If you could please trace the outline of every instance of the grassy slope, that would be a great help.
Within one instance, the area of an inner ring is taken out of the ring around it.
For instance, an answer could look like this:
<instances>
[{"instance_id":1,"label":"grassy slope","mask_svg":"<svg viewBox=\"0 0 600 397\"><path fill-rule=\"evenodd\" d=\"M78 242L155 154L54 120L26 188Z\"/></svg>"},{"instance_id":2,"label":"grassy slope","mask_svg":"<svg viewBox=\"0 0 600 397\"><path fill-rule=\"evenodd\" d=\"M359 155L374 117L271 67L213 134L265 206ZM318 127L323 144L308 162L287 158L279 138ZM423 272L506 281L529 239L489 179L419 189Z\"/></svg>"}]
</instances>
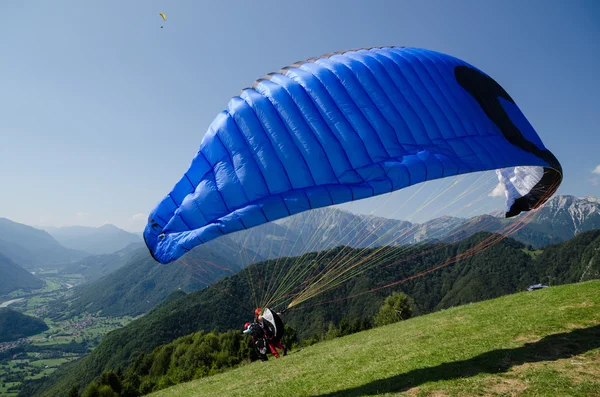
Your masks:
<instances>
[{"instance_id":1,"label":"grassy slope","mask_svg":"<svg viewBox=\"0 0 600 397\"><path fill-rule=\"evenodd\" d=\"M376 395L437 395L514 395L591 396L600 394L600 280L517 294L475 304L458 307L315 345L277 360L271 359L266 363L256 362L219 375L178 385L151 395L157 397L186 396L325 396L330 397Z\"/></svg>"}]
</instances>

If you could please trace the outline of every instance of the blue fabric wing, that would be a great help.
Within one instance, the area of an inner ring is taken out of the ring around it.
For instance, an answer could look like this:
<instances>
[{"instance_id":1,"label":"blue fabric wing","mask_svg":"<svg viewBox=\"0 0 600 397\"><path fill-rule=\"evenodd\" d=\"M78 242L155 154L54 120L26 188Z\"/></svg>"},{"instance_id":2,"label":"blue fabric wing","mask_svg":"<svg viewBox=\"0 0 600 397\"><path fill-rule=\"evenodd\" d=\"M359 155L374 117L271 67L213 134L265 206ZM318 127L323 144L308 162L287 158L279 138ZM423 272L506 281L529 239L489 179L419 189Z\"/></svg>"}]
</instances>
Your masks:
<instances>
[{"instance_id":1,"label":"blue fabric wing","mask_svg":"<svg viewBox=\"0 0 600 397\"><path fill-rule=\"evenodd\" d=\"M292 65L257 81L253 87L243 90L212 122L188 171L151 213L143 236L153 257L161 263L170 263L198 245L220 236L312 209L375 196L430 180L471 172L529 166L543 168L533 186L523 187L517 183L507 213L512 216L540 205L555 191L561 180L561 165L543 145L542 141L508 94L492 79L474 67L454 57L425 49L388 47L347 51L327 55ZM504 174L504 182L511 183L511 175Z\"/></svg>"}]
</instances>

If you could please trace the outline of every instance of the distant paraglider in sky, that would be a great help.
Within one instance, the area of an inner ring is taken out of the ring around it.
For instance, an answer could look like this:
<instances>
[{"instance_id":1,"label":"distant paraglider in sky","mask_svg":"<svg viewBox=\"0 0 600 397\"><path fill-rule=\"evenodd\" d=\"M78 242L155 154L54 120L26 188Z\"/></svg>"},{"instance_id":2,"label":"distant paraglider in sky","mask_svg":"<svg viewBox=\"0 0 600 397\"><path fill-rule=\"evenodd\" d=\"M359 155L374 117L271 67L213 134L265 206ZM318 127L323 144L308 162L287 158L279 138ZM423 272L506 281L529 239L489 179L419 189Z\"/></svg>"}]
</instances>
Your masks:
<instances>
[{"instance_id":1,"label":"distant paraglider in sky","mask_svg":"<svg viewBox=\"0 0 600 397\"><path fill-rule=\"evenodd\" d=\"M166 21L167 18L165 13L161 12L159 14L163 20L164 21ZM162 28L163 28L162 24L161 27Z\"/></svg>"}]
</instances>

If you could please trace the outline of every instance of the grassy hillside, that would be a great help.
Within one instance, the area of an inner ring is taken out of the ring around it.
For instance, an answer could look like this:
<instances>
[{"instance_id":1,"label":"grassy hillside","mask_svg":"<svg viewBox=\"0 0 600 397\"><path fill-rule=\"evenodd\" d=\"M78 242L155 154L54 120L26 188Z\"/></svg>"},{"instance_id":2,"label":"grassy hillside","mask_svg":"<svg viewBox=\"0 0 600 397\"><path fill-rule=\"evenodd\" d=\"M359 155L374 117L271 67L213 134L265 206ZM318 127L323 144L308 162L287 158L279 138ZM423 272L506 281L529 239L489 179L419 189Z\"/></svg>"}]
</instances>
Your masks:
<instances>
[{"instance_id":1,"label":"grassy hillside","mask_svg":"<svg viewBox=\"0 0 600 397\"><path fill-rule=\"evenodd\" d=\"M81 274L87 282L94 282L113 273L128 263L131 257L136 250L145 249L144 242L140 243L134 243L129 245L121 250L114 252L110 254L92 255L74 263L68 264L60 269L59 274L69 275L72 274Z\"/></svg>"},{"instance_id":2,"label":"grassy hillside","mask_svg":"<svg viewBox=\"0 0 600 397\"><path fill-rule=\"evenodd\" d=\"M41 267L45 268L54 267L83 258L89 254L83 252L66 248L58 243L51 235L44 231L22 224L15 222L5 218L0 218L0 252L13 261L26 269L33 269L37 267Z\"/></svg>"},{"instance_id":3,"label":"grassy hillside","mask_svg":"<svg viewBox=\"0 0 600 397\"><path fill-rule=\"evenodd\" d=\"M271 275L277 261L266 261L243 270L233 276L224 278L208 288L194 292L165 304L125 327L108 334L91 354L72 366L64 365L50 377L37 384L30 384L27 396L58 396L73 383L83 387L104 371L128 368L141 353L149 353L155 348L183 336L199 331L240 329L254 308L249 297L248 271L260 267L264 275ZM524 244L506 238L498 244L479 254L427 275L394 287L324 305L298 307L285 313L285 321L295 329L300 339L307 339L314 335L326 332L330 321L337 325L343 319L372 318L387 295L395 291L402 291L414 298L420 314L468 303L489 299L523 290L542 279L536 268L536 261L527 253ZM415 248L416 252L427 253L413 259L395 264L393 254L377 268L368 271L333 290L325 292L319 300L329 301L350 296L428 269L474 246L489 234L481 233L459 243L438 245ZM569 255L585 260L586 268L596 269L600 263L597 250L593 249L590 256L582 257L590 247L600 247L600 230L579 235L570 242ZM570 277L554 278L552 285L580 282L582 276ZM321 266L325 266L338 250L332 250L323 254L319 261ZM547 259L539 270L557 266ZM316 254L308 254L302 257L309 264ZM250 277L256 277L260 272L252 271ZM391 254L402 248L389 248ZM572 243L584 239L586 244ZM403 257L412 255L402 250ZM287 260L279 265L287 266ZM270 281L264 278L265 286Z\"/></svg>"},{"instance_id":4,"label":"grassy hillside","mask_svg":"<svg viewBox=\"0 0 600 397\"><path fill-rule=\"evenodd\" d=\"M600 390L600 280L526 292L474 304L458 307L318 344L277 360L271 359L268 363L256 362L222 374L182 384L150 395L155 397L218 396L315 396L330 397L376 395L437 395L514 395L593 396Z\"/></svg>"},{"instance_id":5,"label":"grassy hillside","mask_svg":"<svg viewBox=\"0 0 600 397\"><path fill-rule=\"evenodd\" d=\"M43 320L23 314L9 308L0 308L0 342L13 341L22 338L40 333L48 329L48 327Z\"/></svg>"},{"instance_id":6,"label":"grassy hillside","mask_svg":"<svg viewBox=\"0 0 600 397\"><path fill-rule=\"evenodd\" d=\"M145 246L127 253L117 262L112 262L111 266L119 266L118 269L97 281L76 287L68 312L63 310L69 316L90 312L102 311L104 315L113 316L138 315L146 312L175 291L181 290L187 292L195 291L204 288L222 278L238 272L248 264L244 257L256 257L252 251L243 249L235 244L225 245L217 242L205 244L196 248L180 259L168 265L161 264L153 260ZM104 262L115 254L99 258L79 263L84 265Z\"/></svg>"}]
</instances>

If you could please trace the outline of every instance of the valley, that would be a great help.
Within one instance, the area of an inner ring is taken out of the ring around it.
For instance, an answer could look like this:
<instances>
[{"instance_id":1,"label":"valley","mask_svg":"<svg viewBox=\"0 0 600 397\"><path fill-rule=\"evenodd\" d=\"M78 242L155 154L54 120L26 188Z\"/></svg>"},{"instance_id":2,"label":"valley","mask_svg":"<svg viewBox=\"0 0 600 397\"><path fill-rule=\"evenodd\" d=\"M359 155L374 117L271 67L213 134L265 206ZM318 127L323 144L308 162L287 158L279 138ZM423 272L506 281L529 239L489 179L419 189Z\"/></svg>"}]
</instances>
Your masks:
<instances>
[{"instance_id":1,"label":"valley","mask_svg":"<svg viewBox=\"0 0 600 397\"><path fill-rule=\"evenodd\" d=\"M323 300L336 302L313 309L310 304L287 314L286 323L296 331L299 342L315 343L350 318L368 323L387 295L400 290L411 296L413 313L417 316L525 290L532 284L558 285L600 278L596 260L597 256L600 204L593 199L558 196L541 209L532 222L497 246L431 274L373 294L366 293L438 265L464 251L469 252L496 231L502 231L504 220L489 215L464 219L441 217L424 224L411 224L405 221L352 214L341 209L322 209L290 218L284 222L266 224L206 243L168 266L156 263L142 244L126 240L78 259L65 248L42 231L6 221L3 237L14 235L17 228L28 231L20 245L14 245L0 261L5 273L19 276L4 280L5 293L0 295L0 309L42 321L47 329L0 341L0 396L60 395L74 383L83 388L109 368L128 368L140 355L194 332L226 332L237 329L246 318L252 304L249 299L268 285L279 285L289 266L299 266L315 257L322 267L346 257L373 267L321 295ZM227 316L214 316L215 304L223 309ZM355 234L349 233L366 225L374 228ZM42 254L49 257L59 254L46 264L39 259ZM565 230L565 224L575 225L568 232L556 233L556 229ZM69 249L78 250L77 241L71 240ZM74 259L60 262L68 254ZM345 300L354 294L361 298ZM383 250L372 248L383 244Z\"/></svg>"},{"instance_id":2,"label":"valley","mask_svg":"<svg viewBox=\"0 0 600 397\"><path fill-rule=\"evenodd\" d=\"M0 342L0 396L17 396L23 381L40 379L53 373L60 365L83 357L99 344L103 336L116 329L123 327L133 320L132 316L110 317L87 313L69 318L63 318L65 306L61 301L72 294L73 288L85 282L83 276L79 274L62 275L55 270L36 272L36 276L46 283L44 288L28 292L19 291L0 297L0 307L8 307L24 314L43 319L49 329L39 334L6 342Z\"/></svg>"}]
</instances>

